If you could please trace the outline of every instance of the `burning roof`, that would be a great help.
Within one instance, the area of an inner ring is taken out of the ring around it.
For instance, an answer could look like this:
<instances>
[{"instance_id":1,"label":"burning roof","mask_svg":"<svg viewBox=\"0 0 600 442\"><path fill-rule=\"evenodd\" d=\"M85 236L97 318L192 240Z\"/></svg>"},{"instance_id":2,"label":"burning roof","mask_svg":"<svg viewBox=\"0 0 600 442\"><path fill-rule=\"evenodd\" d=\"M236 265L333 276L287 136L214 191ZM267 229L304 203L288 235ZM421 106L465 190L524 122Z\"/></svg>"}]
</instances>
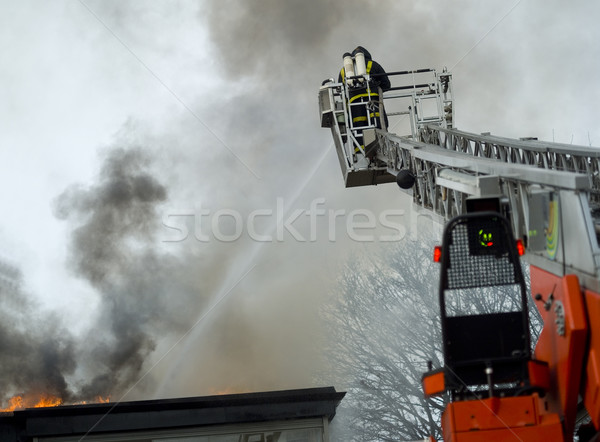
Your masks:
<instances>
[{"instance_id":1,"label":"burning roof","mask_svg":"<svg viewBox=\"0 0 600 442\"><path fill-rule=\"evenodd\" d=\"M37 438L41 441L78 440L100 434L119 436L137 434L150 437L158 432L168 431L170 435L196 428L200 433L206 426L237 426L235 431L244 432L244 424L253 424L253 433L260 432L261 427L254 424L286 421L286 429L295 428L293 422L299 428L314 428L322 433L323 417L330 421L334 417L337 406L344 396L344 392L336 392L333 387L225 395L114 403L70 405L41 408L30 408L0 414L0 435L3 441L10 442L28 441ZM273 431L273 425L269 425L269 431Z\"/></svg>"}]
</instances>

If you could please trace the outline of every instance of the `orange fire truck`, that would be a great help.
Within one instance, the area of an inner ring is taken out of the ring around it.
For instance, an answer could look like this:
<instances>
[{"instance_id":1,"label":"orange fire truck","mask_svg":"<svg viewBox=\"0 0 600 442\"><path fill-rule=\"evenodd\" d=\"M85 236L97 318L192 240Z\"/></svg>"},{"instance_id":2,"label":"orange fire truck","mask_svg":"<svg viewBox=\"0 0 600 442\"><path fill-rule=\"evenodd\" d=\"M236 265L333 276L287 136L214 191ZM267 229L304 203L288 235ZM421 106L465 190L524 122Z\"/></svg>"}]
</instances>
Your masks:
<instances>
[{"instance_id":1,"label":"orange fire truck","mask_svg":"<svg viewBox=\"0 0 600 442\"><path fill-rule=\"evenodd\" d=\"M413 197L413 202L446 222L442 245L435 253L441 264L440 289L444 366L430 369L422 378L426 396L444 395L447 399L441 422L444 441L573 441L577 421L579 441L600 440L600 250L597 239L600 233L600 149L546 142L528 138L518 140L460 131L455 128L451 72L428 69L387 73L394 87L382 94L371 76L356 66L353 75L346 75L341 83L332 79L324 81L319 91L320 126L330 128L346 188L394 182ZM519 251L530 266L530 296L543 318L543 328L532 352L527 307L528 294L521 269ZM500 293L512 303L500 303L496 311L480 314L471 307L475 300ZM391 120L400 116L410 124L410 134L398 137L385 125L384 112ZM354 106L363 106L364 121L353 122Z\"/></svg>"}]
</instances>

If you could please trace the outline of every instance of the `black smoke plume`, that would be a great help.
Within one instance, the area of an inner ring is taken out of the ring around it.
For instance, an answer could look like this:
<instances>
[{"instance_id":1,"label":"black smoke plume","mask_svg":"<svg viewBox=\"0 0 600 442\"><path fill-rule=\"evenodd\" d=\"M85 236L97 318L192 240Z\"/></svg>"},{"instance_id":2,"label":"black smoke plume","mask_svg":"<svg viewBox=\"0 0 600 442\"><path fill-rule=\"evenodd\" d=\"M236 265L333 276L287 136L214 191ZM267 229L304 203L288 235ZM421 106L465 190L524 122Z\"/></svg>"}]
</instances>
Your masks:
<instances>
[{"instance_id":1,"label":"black smoke plume","mask_svg":"<svg viewBox=\"0 0 600 442\"><path fill-rule=\"evenodd\" d=\"M169 309L162 309L167 289L165 275L175 267L175 260L156 251L154 239L160 217L156 207L167 199L167 189L150 172L150 157L140 148L115 148L107 153L97 183L88 187L72 186L56 199L56 216L69 221L73 228L70 244L70 264L75 273L85 279L96 288L101 297L94 326L80 347L80 353L89 356L83 360L92 361L85 370L87 380L79 392L83 397L104 396L122 390L138 380L145 360L155 347L155 335L165 319L161 314L169 315Z\"/></svg>"},{"instance_id":2,"label":"black smoke plume","mask_svg":"<svg viewBox=\"0 0 600 442\"><path fill-rule=\"evenodd\" d=\"M55 215L69 223L72 229L69 245L69 263L75 274L89 282L97 291L100 298L87 334L82 337L72 335L58 315L45 313L33 303L22 288L22 277L16 268L2 263L0 286L1 296L0 350L2 357L0 380L4 386L2 402L14 395L24 396L23 406L33 406L40 397L57 397L65 403L95 400L122 393L141 378L144 362L155 347L155 337L165 329L179 329L178 321L186 315L174 315L171 306L178 302L167 302L171 277L176 278L177 296L182 294L181 279L177 279L177 260L156 250L154 238L160 218L156 209L167 197L167 189L150 173L151 161L141 148L115 148L106 152L103 164L96 183L86 187L77 185L69 187L55 200Z\"/></svg>"},{"instance_id":3,"label":"black smoke plume","mask_svg":"<svg viewBox=\"0 0 600 442\"><path fill-rule=\"evenodd\" d=\"M2 318L0 325L0 353L2 357L0 365L0 382L3 386L3 391L0 397L0 405L13 395L21 395L26 393L35 396L29 399L36 403L44 396L60 397L67 401L74 399L66 378L74 372L76 366L75 353L75 343L73 338L60 323L60 319L54 315L41 315L39 309L24 292L22 275L17 268L4 262L0 262L0 314Z\"/></svg>"}]
</instances>

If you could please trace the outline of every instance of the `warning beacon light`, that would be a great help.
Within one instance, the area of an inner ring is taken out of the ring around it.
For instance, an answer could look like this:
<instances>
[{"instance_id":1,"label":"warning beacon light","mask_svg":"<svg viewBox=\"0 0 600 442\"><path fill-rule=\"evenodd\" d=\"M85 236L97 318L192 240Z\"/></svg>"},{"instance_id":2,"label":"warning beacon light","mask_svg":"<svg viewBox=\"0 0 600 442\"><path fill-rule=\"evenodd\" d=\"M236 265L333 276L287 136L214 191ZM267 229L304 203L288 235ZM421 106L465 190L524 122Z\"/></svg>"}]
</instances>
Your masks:
<instances>
[{"instance_id":1,"label":"warning beacon light","mask_svg":"<svg viewBox=\"0 0 600 442\"><path fill-rule=\"evenodd\" d=\"M441 262L442 251L442 247L440 246L435 246L434 248L433 261L437 263Z\"/></svg>"}]
</instances>

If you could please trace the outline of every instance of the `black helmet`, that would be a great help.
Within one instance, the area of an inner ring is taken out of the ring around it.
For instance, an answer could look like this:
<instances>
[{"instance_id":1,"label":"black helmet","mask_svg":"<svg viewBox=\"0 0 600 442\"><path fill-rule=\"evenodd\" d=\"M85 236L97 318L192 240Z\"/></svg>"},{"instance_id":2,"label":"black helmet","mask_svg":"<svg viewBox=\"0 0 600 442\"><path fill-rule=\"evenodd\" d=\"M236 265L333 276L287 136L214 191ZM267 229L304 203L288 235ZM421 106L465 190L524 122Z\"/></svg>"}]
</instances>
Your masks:
<instances>
[{"instance_id":1,"label":"black helmet","mask_svg":"<svg viewBox=\"0 0 600 442\"><path fill-rule=\"evenodd\" d=\"M354 50L352 54L354 57L357 53L361 52L364 54L365 58L365 59L369 60L372 59L371 55L367 49L361 46L357 46Z\"/></svg>"}]
</instances>

